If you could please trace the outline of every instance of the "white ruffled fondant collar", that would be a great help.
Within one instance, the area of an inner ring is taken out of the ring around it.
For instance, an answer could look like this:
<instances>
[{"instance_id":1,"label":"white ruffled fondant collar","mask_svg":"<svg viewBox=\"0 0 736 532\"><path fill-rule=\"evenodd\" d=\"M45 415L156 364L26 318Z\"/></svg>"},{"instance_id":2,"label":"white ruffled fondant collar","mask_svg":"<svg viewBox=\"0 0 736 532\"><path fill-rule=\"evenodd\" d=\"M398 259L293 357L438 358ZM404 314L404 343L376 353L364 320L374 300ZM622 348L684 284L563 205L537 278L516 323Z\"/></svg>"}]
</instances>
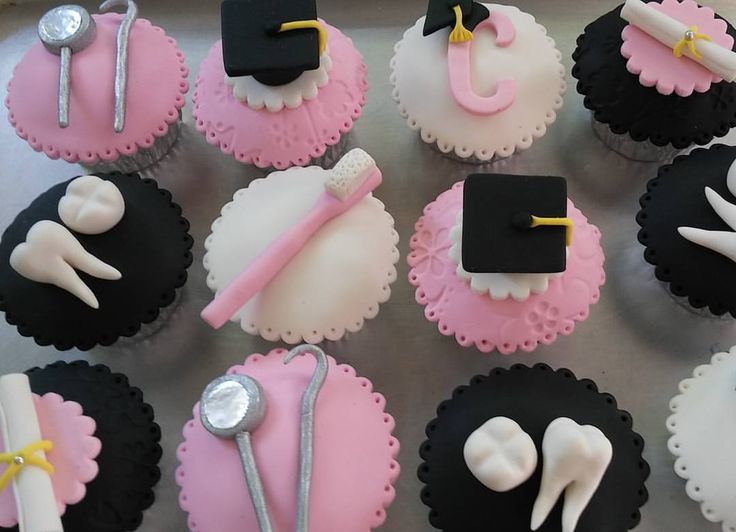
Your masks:
<instances>
[{"instance_id":1,"label":"white ruffled fondant collar","mask_svg":"<svg viewBox=\"0 0 736 532\"><path fill-rule=\"evenodd\" d=\"M231 86L235 98L245 103L254 110L266 109L271 112L281 111L284 107L292 109L298 107L306 100L316 99L320 88L325 86L329 80L329 72L333 66L328 49L320 56L320 65L317 69L303 72L298 78L287 84L279 86L269 86L259 82L252 76L230 77L226 74L225 79L226 85Z\"/></svg>"},{"instance_id":2,"label":"white ruffled fondant collar","mask_svg":"<svg viewBox=\"0 0 736 532\"><path fill-rule=\"evenodd\" d=\"M457 264L456 274L462 279L469 282L471 290L480 294L486 294L495 300L504 300L510 297L517 301L526 301L532 294L542 294L547 291L551 279L560 277L562 273L477 273L467 272L462 265L462 243L463 209L458 212L456 223L450 231L451 246L448 252L450 259Z\"/></svg>"}]
</instances>

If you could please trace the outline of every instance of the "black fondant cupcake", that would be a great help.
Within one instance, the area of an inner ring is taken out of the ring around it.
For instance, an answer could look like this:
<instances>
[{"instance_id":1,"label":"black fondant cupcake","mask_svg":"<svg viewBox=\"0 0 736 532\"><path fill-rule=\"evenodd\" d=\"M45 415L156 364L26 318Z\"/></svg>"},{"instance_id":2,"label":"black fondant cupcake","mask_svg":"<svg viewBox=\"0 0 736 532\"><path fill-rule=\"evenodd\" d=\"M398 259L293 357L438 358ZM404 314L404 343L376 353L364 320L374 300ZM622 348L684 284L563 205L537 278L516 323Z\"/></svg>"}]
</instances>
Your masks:
<instances>
[{"instance_id":1,"label":"black fondant cupcake","mask_svg":"<svg viewBox=\"0 0 736 532\"><path fill-rule=\"evenodd\" d=\"M74 532L124 532L136 530L143 520L143 512L154 503L154 487L160 479L159 461L162 455L160 427L154 422L153 408L144 402L141 390L130 386L125 375L113 373L105 366L76 361L71 363L57 362L44 367L30 369L25 374L0 376L0 406L10 423L3 422L0 432L10 454L22 454L30 433L34 440L40 436L50 452L41 458L43 464L47 460L51 468L39 479L38 461L27 460L20 469L25 475L36 475L41 489L29 491L28 477L16 473L0 492L0 530L19 530L10 523L17 522L16 511L48 523L60 520L64 530ZM35 409L34 415L22 417L22 427L18 417L24 412L23 402ZM21 446L8 449L7 444L14 441ZM42 491L50 489L50 498L44 499Z\"/></svg>"},{"instance_id":2,"label":"black fondant cupcake","mask_svg":"<svg viewBox=\"0 0 736 532\"><path fill-rule=\"evenodd\" d=\"M512 532L542 531L621 532L634 528L640 521L639 508L649 499L645 483L650 468L642 457L644 442L632 429L631 415L619 409L613 396L599 392L591 380L579 380L568 369L552 370L549 366L538 364L532 368L516 364L509 370L496 368L487 376L475 376L468 385L456 388L451 399L439 404L436 418L427 425L427 439L421 446L420 454L424 462L419 469L419 478L425 484L421 499L430 509L429 520L434 527L446 531L479 532L494 529Z\"/></svg>"},{"instance_id":3,"label":"black fondant cupcake","mask_svg":"<svg viewBox=\"0 0 736 532\"><path fill-rule=\"evenodd\" d=\"M634 0L628 0L625 5L616 8L588 25L577 41L577 48L573 55L575 63L572 73L578 80L577 91L585 97L584 104L592 113L595 131L612 149L632 159L653 161L671 159L680 151L694 144L705 145L715 137L723 137L736 123L736 84L731 82L736 72L725 72L715 68L721 77L706 66L709 52L722 56L734 48L736 29L708 8L700 7L692 0L657 0L647 4ZM658 41L641 27L671 35L671 40ZM733 69L734 56L726 56L727 69ZM641 15L649 22L641 22Z\"/></svg>"},{"instance_id":4,"label":"black fondant cupcake","mask_svg":"<svg viewBox=\"0 0 736 532\"><path fill-rule=\"evenodd\" d=\"M709 316L736 316L736 243L736 162L736 147L716 145L708 149L697 149L687 156L677 157L673 163L662 167L657 176L648 183L646 193L640 199L641 209L636 218L641 228L637 237L645 247L644 256L647 262L654 265L656 278L667 284L676 301L699 314Z\"/></svg>"},{"instance_id":5,"label":"black fondant cupcake","mask_svg":"<svg viewBox=\"0 0 736 532\"><path fill-rule=\"evenodd\" d=\"M5 232L0 243L0 310L5 312L8 323L16 325L20 334L33 337L39 345L53 345L61 351L75 347L86 351L96 345L110 345L120 337L130 337L139 333L143 324L150 324L177 300L177 291L187 280L187 269L192 261L191 249L193 241L188 232L189 224L167 190L159 189L155 181L132 174L111 173L79 177L53 187L33 201L30 206L20 213Z\"/></svg>"}]
</instances>

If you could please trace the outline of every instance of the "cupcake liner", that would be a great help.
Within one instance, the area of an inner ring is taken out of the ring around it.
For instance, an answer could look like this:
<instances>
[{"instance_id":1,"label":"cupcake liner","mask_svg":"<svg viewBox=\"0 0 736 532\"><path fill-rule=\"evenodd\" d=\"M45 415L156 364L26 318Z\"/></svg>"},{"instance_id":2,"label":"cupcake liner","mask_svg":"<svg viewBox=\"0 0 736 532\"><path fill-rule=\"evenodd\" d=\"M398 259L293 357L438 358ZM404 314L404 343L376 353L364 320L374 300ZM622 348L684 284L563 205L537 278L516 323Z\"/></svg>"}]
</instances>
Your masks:
<instances>
[{"instance_id":1,"label":"cupcake liner","mask_svg":"<svg viewBox=\"0 0 736 532\"><path fill-rule=\"evenodd\" d=\"M687 296L679 296L674 294L671 290L671 285L670 283L657 280L658 284L676 304L698 318L704 318L712 320L716 322L727 322L735 319L728 313L717 315L713 314L707 306L699 308L692 306Z\"/></svg>"},{"instance_id":2,"label":"cupcake liner","mask_svg":"<svg viewBox=\"0 0 736 532\"><path fill-rule=\"evenodd\" d=\"M498 153L494 154L491 159L487 160L482 159L473 154L466 156L459 155L453 148L446 152L435 142L432 143L427 143L431 148L432 150L449 159L454 161L471 165L475 165L479 166L492 164L500 160L508 160L513 158L520 153L518 150L509 155L502 155ZM418 135L421 139L421 134Z\"/></svg>"},{"instance_id":3,"label":"cupcake liner","mask_svg":"<svg viewBox=\"0 0 736 532\"><path fill-rule=\"evenodd\" d=\"M141 148L132 155L124 155L113 161L105 162L101 161L95 165L89 166L82 165L92 172L100 172L107 173L117 171L123 173L131 173L138 172L152 166L158 162L169 153L179 138L180 132L182 125L181 112L179 112L179 119L175 122L169 125L167 132L162 136L156 138L152 146L145 148Z\"/></svg>"},{"instance_id":4,"label":"cupcake liner","mask_svg":"<svg viewBox=\"0 0 736 532\"><path fill-rule=\"evenodd\" d=\"M644 440L634 429L631 413L619 408L616 399L610 394L601 392L592 380L578 378L568 369L555 370L543 363L531 367L515 363L510 369L495 368L489 374L474 376L468 384L457 387L448 399L438 405L436 418L427 423L425 440L418 451L422 461L417 475L423 484L421 500L430 509L429 522L435 528L446 531L495 530L506 532L529 531L529 517L540 489L543 463L541 454L532 477L508 492L498 493L482 485L471 472L463 457L464 444L470 435L488 420L498 416L508 417L516 421L540 449L546 429L553 420L562 417L569 418L581 425L591 424L603 432L613 446L613 458L596 491L588 503L575 528L576 532L624 531L636 527L640 521L640 509L649 499L645 483L651 470L643 456ZM547 531L560 531L562 505L558 502L541 529Z\"/></svg>"},{"instance_id":5,"label":"cupcake liner","mask_svg":"<svg viewBox=\"0 0 736 532\"><path fill-rule=\"evenodd\" d=\"M659 162L670 161L683 151L671 145L663 146L657 146L648 140L642 141L636 141L627 133L621 134L617 134L612 131L609 125L595 120L595 114L591 112L591 121L593 130L598 138L610 149L627 158L634 161L645 162Z\"/></svg>"},{"instance_id":6,"label":"cupcake liner","mask_svg":"<svg viewBox=\"0 0 736 532\"><path fill-rule=\"evenodd\" d=\"M449 256L450 241L449 232L456 222L457 214L462 207L463 182L459 182L425 207L423 215L415 225L416 232L410 240L410 252L407 258L410 284L416 288L416 301L424 307L425 318L436 323L440 333L447 336L453 335L462 347L475 346L479 351L487 353L497 349L500 353L508 355L520 350L530 353L541 344L550 345L561 335L570 335L578 322L587 319L592 304L597 303L600 297L600 287L605 281L603 250L600 245L600 233L568 199L568 215L576 222L575 237L569 251L566 271L562 276L552 279L547 290L541 294L534 294L524 301L507 300L493 300L486 294L475 293L468 282L456 275L457 265Z\"/></svg>"}]
</instances>

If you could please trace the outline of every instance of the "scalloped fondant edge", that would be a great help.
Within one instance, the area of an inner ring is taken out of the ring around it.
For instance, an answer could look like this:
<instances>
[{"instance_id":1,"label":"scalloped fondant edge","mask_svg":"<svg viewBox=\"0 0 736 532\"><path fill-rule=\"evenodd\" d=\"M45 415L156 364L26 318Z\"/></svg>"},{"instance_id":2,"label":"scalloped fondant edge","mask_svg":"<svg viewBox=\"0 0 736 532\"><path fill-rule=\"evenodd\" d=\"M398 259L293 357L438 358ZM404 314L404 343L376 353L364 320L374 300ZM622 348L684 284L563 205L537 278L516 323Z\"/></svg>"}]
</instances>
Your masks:
<instances>
[{"instance_id":1,"label":"scalloped fondant edge","mask_svg":"<svg viewBox=\"0 0 736 532\"><path fill-rule=\"evenodd\" d=\"M672 414L666 419L666 426L671 435L667 442L667 448L675 458L673 468L676 475L686 481L686 494L690 499L699 504L703 517L709 521L716 523L722 523L723 532L733 532L736 528L736 521L730 522L723 517L716 514L710 507L701 492L700 497L695 494L700 492L696 479L691 478L685 459L681 454L677 441L678 431L677 427L678 423L677 401L686 394L689 383L703 377L703 370L707 367L714 367L722 363L728 358L736 358L736 346L732 346L728 352L720 352L713 355L709 363L699 365L693 371L692 376L682 380L678 386L679 393L670 400L669 407Z\"/></svg>"},{"instance_id":2,"label":"scalloped fondant edge","mask_svg":"<svg viewBox=\"0 0 736 532\"><path fill-rule=\"evenodd\" d=\"M192 115L196 129L205 136L208 143L215 146L227 155L232 155L235 159L244 164L252 164L259 168L274 168L278 170L285 170L293 166L301 167L308 165L310 161L325 154L328 148L339 143L341 135L348 133L362 114L363 108L367 102L368 81L367 76L367 68L363 56L354 45L353 40L337 28L333 27L341 36L347 40L359 57L359 69L361 97L357 105L343 123L336 128L335 135L325 141L314 146L308 155L292 156L286 157L287 161L273 161L268 158L255 157L247 155L241 157L235 153L232 146L224 147L217 131L199 117L200 97L198 88L204 81L201 67L207 59L209 54L204 58L200 66L200 71L195 82L195 88L192 95ZM331 79L325 87L332 83ZM320 94L324 88L324 87L320 87ZM319 93L315 99L319 100ZM269 112L263 109L259 111Z\"/></svg>"},{"instance_id":3,"label":"scalloped fondant edge","mask_svg":"<svg viewBox=\"0 0 736 532\"><path fill-rule=\"evenodd\" d=\"M427 461L423 455L423 450L430 441L429 431L431 426L439 420L444 414L440 410L445 403L450 402L459 390L463 390L475 385L478 379L483 380L514 371L543 371L551 373L567 375L578 384L583 384L587 386L592 386L591 393L611 398L612 402L610 406L616 410L622 420L625 416L632 432L642 443L640 450L640 462L645 466L641 468L642 479L643 501L636 509L637 518L629 530L634 528L640 523L640 510L647 501L649 496L645 483L650 474L650 466L643 456L644 444L644 438L638 433L633 430L633 417L630 412L618 408L618 402L612 394L600 391L596 383L590 379L585 378L579 379L572 370L565 368L554 369L547 364L539 363L530 366L518 363L508 368L497 367L492 369L486 374L479 374L474 376L465 384L457 386L450 395L450 399L445 399L439 403L435 417L427 423L425 431L426 439L420 444L419 451L421 462L417 469L417 476L426 489L427 485L421 477L428 471ZM422 499L422 503L430 509L430 514L438 515L437 510ZM440 528L429 522L433 528Z\"/></svg>"},{"instance_id":4,"label":"scalloped fondant edge","mask_svg":"<svg viewBox=\"0 0 736 532\"><path fill-rule=\"evenodd\" d=\"M136 139L129 143L130 149L108 148L105 153L91 152L84 154L67 150L63 152L54 146L40 142L36 136L28 133L15 117L11 109L12 104L10 94L13 80L17 66L13 69L13 73L7 85L7 95L4 102L8 112L8 119L11 125L15 129L17 136L26 141L36 152L42 152L51 159L55 160L61 158L67 162L88 165L114 161L122 157L133 155L140 149L147 149L154 145L156 138L164 137L168 133L170 125L175 123L180 119L179 115L186 102L185 96L189 89L188 75L189 70L185 62L185 55L178 47L177 42L174 38L166 34L163 29L152 24L148 19L140 18L135 21L149 26L155 30L164 33L180 64L180 89L174 105L167 113L167 118L153 131L143 139Z\"/></svg>"},{"instance_id":5,"label":"scalloped fondant edge","mask_svg":"<svg viewBox=\"0 0 736 532\"><path fill-rule=\"evenodd\" d=\"M392 240L394 260L386 276L387 282L381 286L381 292L385 296L380 296L375 305L371 305L358 318L346 320L345 324L330 327L328 331L317 331L316 335L311 331L296 331L291 328L292 335L287 335L285 331L279 331L275 326L250 327L246 320L233 317L229 321L238 323L244 332L272 341L282 341L293 346L303 341L310 343L320 343L326 338L331 341L339 340L348 332L357 332L362 329L366 320L375 318L380 310L380 305L387 302L391 295L391 285L398 279L398 272L396 266L400 259L400 252L397 247L400 239L399 235L395 228L395 220L385 208L384 203L374 196L370 196L383 210L383 214L389 217L392 230ZM209 251L215 240L213 237L217 226L227 211L235 207L241 197L252 187L260 187L270 175L255 179L246 187L235 192L232 200L225 205L221 210L220 216L214 220L211 226L211 232L204 241L205 253L203 257L203 263L206 273L206 284L211 291L216 292L216 287L209 268ZM279 170L273 173L300 171L304 167L291 167L284 170ZM273 334L268 334L270 330Z\"/></svg>"},{"instance_id":6,"label":"scalloped fondant edge","mask_svg":"<svg viewBox=\"0 0 736 532\"><path fill-rule=\"evenodd\" d=\"M531 147L535 139L543 137L547 132L547 128L557 120L557 112L564 106L564 96L567 92L566 71L562 61L562 55L555 42L548 34L547 29L536 21L535 17L522 11L514 6L508 6L530 17L555 50L559 68L560 79L559 92L560 104L549 110L542 121L530 132L525 132L518 140L499 149L489 150L484 149L459 151L454 142L449 140L421 125L419 119L411 117L406 109L401 103L400 94L396 84L396 55L408 33L414 26L409 27L404 33L401 40L396 43L393 50L395 54L390 61L390 75L389 80L392 86L392 97L398 107L401 117L406 119L406 123L411 130L418 131L423 141L429 144L435 144L441 152L447 154L452 152L459 157L468 159L473 157L481 161L489 162L496 157L504 158L509 157L518 151L522 151Z\"/></svg>"},{"instance_id":7,"label":"scalloped fondant edge","mask_svg":"<svg viewBox=\"0 0 736 532\"><path fill-rule=\"evenodd\" d=\"M387 483L388 490L384 490L380 507L373 512L373 520L369 525L369 529L377 528L385 522L386 516L386 510L393 502L396 496L395 484L400 474L401 467L398 461L398 456L400 449L400 442L393 434L396 425L394 417L385 411L386 399L382 394L373 391L373 383L367 378L358 376L355 368L347 364L338 364L334 357L327 355L328 359L333 362L336 368L349 375L358 381L363 389L374 398L373 404L377 405L390 427L389 432L391 436L388 445L391 449L391 461L388 468ZM182 484L181 478L186 475L186 469L182 462L182 457L186 450L186 443L193 419L189 419L184 425L182 432L184 439L177 447L176 454L178 464L175 471L175 480L180 489L178 500L182 510L188 514L187 523L191 532L200 532L200 528L191 520L190 511L185 488ZM243 364L236 365L229 367L225 374L231 374L240 369L247 370L248 366L262 358L270 356L284 356L289 350L282 348L274 348L265 355L256 352L247 356ZM193 417L198 415L198 401L192 408Z\"/></svg>"}]
</instances>

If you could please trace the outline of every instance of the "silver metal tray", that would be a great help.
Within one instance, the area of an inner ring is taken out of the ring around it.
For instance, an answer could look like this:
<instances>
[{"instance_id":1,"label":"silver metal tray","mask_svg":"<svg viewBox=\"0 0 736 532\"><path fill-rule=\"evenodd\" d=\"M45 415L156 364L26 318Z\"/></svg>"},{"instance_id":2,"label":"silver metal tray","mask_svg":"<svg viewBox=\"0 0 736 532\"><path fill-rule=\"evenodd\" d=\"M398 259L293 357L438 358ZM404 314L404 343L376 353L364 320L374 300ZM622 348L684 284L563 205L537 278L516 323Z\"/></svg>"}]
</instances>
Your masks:
<instances>
[{"instance_id":1,"label":"silver metal tray","mask_svg":"<svg viewBox=\"0 0 736 532\"><path fill-rule=\"evenodd\" d=\"M425 0L320 0L320 15L352 37L367 60L370 85L369 102L349 139L350 146L360 146L374 155L386 178L378 194L395 218L402 256L391 299L363 330L325 348L340 361L350 363L388 398L388 410L396 417L402 473L397 486L397 496L382 530L389 532L429 531L426 508L420 503L416 471L425 424L434 417L435 407L458 385L497 366L544 361L555 367L569 367L580 377L592 378L634 416L635 429L646 439L646 457L652 468L649 503L644 507L640 531L692 532L721 530L701 517L698 505L687 498L683 481L672 472L673 459L666 448L668 401L677 391L677 384L714 353L736 344L736 328L732 323L695 317L675 304L655 280L636 240L638 199L658 165L630 162L607 150L592 133L588 116L571 77L564 107L549 133L524 153L490 166L504 172L561 175L568 178L570 197L602 231L608 281L588 321L578 325L574 333L530 354L484 355L439 334L435 325L426 321L408 283L405 257L415 221L426 203L476 168L441 157L407 128L392 100L388 65L396 40L425 10ZM6 373L59 360L85 359L126 373L154 407L163 432L162 480L156 490L157 501L144 517L141 531L175 532L186 530L186 516L178 507L174 473L181 430L206 383L251 353L268 351L276 345L245 334L232 324L215 333L197 315L211 297L201 260L210 225L233 193L264 171L242 165L207 144L193 128L189 103L184 113L185 128L174 154L154 169L157 180L172 192L192 224L195 258L179 309L165 328L149 340L135 345L96 349L89 353L65 352L40 347L0 320L0 372ZM30 201L53 184L80 174L81 168L37 154L14 134L3 105L0 109L0 231L4 229ZM198 66L219 33L219 2L184 0L175 3L140 0L141 13L177 39L187 58L193 84ZM616 6L619 0L518 0L512 3L536 16L556 41L569 71L576 38L587 23ZM34 41L36 20L54 4L44 1L0 8L0 86L5 87L14 66ZM703 0L723 16L736 23L736 4L731 0ZM733 144L736 134L720 141Z\"/></svg>"}]
</instances>

